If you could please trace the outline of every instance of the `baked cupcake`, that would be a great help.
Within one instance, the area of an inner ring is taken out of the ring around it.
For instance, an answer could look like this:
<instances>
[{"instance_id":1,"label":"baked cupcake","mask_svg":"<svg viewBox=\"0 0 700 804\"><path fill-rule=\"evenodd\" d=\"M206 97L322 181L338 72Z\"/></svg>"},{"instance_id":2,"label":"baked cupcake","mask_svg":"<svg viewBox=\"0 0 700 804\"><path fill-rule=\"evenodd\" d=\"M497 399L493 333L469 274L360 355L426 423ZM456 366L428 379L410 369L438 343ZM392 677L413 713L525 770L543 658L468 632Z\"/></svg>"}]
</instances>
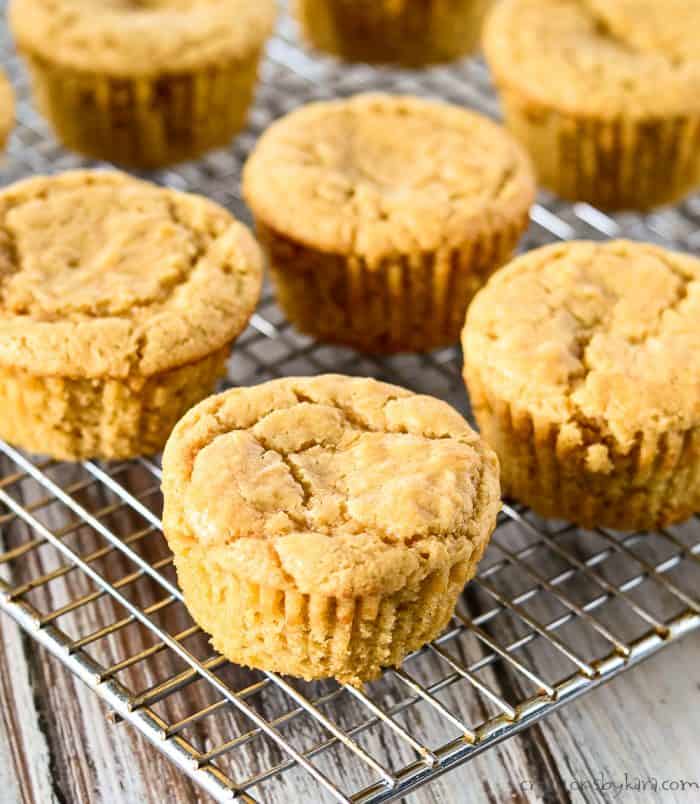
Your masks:
<instances>
[{"instance_id":1,"label":"baked cupcake","mask_svg":"<svg viewBox=\"0 0 700 804\"><path fill-rule=\"evenodd\" d=\"M483 18L492 0L375 0L295 0L295 10L303 35L311 45L346 60L373 63L395 63L411 67L455 60L471 52L478 46Z\"/></svg>"},{"instance_id":2,"label":"baked cupcake","mask_svg":"<svg viewBox=\"0 0 700 804\"><path fill-rule=\"evenodd\" d=\"M10 83L7 78L5 73L0 68L0 149L3 149L14 124L15 111L14 94Z\"/></svg>"},{"instance_id":3,"label":"baked cupcake","mask_svg":"<svg viewBox=\"0 0 700 804\"><path fill-rule=\"evenodd\" d=\"M488 276L509 258L526 225L535 187L530 164L518 145L498 126L482 116L458 107L405 96L366 94L351 99L307 105L272 125L259 141L244 170L244 195L253 212L261 241L267 250L280 304L293 324L309 335L373 352L424 351L457 342L469 301Z\"/></svg>"},{"instance_id":4,"label":"baked cupcake","mask_svg":"<svg viewBox=\"0 0 700 804\"><path fill-rule=\"evenodd\" d=\"M38 105L66 146L89 156L136 167L157 167L193 158L209 149L225 145L243 127L255 85L259 58L275 17L275 0L110 0L101 4L90 0L11 0L8 18L19 48L29 64Z\"/></svg>"},{"instance_id":5,"label":"baked cupcake","mask_svg":"<svg viewBox=\"0 0 700 804\"><path fill-rule=\"evenodd\" d=\"M643 209L678 200L700 183L700 3L683 0L502 0L489 19L484 33L484 50L503 101L508 126L530 151L543 184L566 199L585 201L606 209Z\"/></svg>"},{"instance_id":6,"label":"baked cupcake","mask_svg":"<svg viewBox=\"0 0 700 804\"><path fill-rule=\"evenodd\" d=\"M354 684L374 678L383 666L398 665L406 655L433 638L447 625L464 584L472 577L493 531L500 504L497 459L456 411L441 401L371 380L328 375L312 378L286 378L250 388L235 389L203 401L178 423L166 446L163 459L164 531L175 558L179 581L192 617L211 635L214 647L233 662L310 679L331 677Z\"/></svg>"},{"instance_id":7,"label":"baked cupcake","mask_svg":"<svg viewBox=\"0 0 700 804\"><path fill-rule=\"evenodd\" d=\"M77 171L19 182L0 191L0 438L23 448L61 459L126 458L159 450L182 413L211 392L224 370L231 343L245 326L258 300L263 258L251 234L225 210L203 198L163 189L115 172Z\"/></svg>"},{"instance_id":8,"label":"baked cupcake","mask_svg":"<svg viewBox=\"0 0 700 804\"><path fill-rule=\"evenodd\" d=\"M481 433L500 456L504 491L544 516L569 520L588 527L605 526L622 530L646 530L685 519L700 508L700 260L651 245L621 241L602 243L574 242L542 248L518 258L492 278L470 307L463 337L466 382Z\"/></svg>"}]
</instances>

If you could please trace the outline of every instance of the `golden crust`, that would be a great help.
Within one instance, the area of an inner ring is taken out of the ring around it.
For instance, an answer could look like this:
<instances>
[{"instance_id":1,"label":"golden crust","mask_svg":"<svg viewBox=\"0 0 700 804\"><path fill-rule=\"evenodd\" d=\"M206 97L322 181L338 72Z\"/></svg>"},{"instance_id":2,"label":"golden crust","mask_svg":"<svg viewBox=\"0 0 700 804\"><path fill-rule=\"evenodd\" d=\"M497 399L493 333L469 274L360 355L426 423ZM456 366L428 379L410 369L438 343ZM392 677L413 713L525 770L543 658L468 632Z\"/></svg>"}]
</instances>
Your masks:
<instances>
[{"instance_id":1,"label":"golden crust","mask_svg":"<svg viewBox=\"0 0 700 804\"><path fill-rule=\"evenodd\" d=\"M527 253L495 275L469 308L463 343L468 357L488 371L489 381L501 396L564 425L577 414L595 422L619 442L632 446L636 432L651 430L658 434L675 427L686 428L700 423L700 260L647 244L617 241L601 244L581 241L550 246Z\"/></svg>"},{"instance_id":2,"label":"golden crust","mask_svg":"<svg viewBox=\"0 0 700 804\"><path fill-rule=\"evenodd\" d=\"M313 378L288 378L252 388L232 390L199 404L177 425L164 452L165 531L176 552L202 549L204 559L252 582L307 594L346 596L393 593L443 567L480 555L494 525L499 503L498 473L495 457L457 412L441 401L370 380L330 375Z\"/></svg>"},{"instance_id":3,"label":"golden crust","mask_svg":"<svg viewBox=\"0 0 700 804\"><path fill-rule=\"evenodd\" d=\"M700 32L700 4L686 0L586 0L589 8L616 39L641 53L660 55L672 60L679 66L685 62L700 61L700 49L698 43Z\"/></svg>"},{"instance_id":4,"label":"golden crust","mask_svg":"<svg viewBox=\"0 0 700 804\"><path fill-rule=\"evenodd\" d=\"M634 0L504 0L495 10L485 31L484 50L499 88L509 129L527 148L537 168L540 183L567 199L585 201L604 209L646 209L680 200L700 183L700 52L696 46L700 32L700 8L683 0L643 0L642 6Z\"/></svg>"},{"instance_id":5,"label":"golden crust","mask_svg":"<svg viewBox=\"0 0 700 804\"><path fill-rule=\"evenodd\" d=\"M321 340L340 342L370 352L425 351L456 342L468 303L487 277L509 258L527 224L529 208L535 197L535 180L527 157L509 135L486 118L458 107L406 96L363 94L348 100L311 104L277 122L262 136L244 171L243 189L268 255L281 306L292 324Z\"/></svg>"},{"instance_id":6,"label":"golden crust","mask_svg":"<svg viewBox=\"0 0 700 804\"><path fill-rule=\"evenodd\" d=\"M138 168L155 168L196 158L208 150L226 145L244 126L257 79L258 63L275 17L275 0L106 0L13 0L8 13L17 44L29 67L35 101L61 141L69 148L94 158Z\"/></svg>"},{"instance_id":7,"label":"golden crust","mask_svg":"<svg viewBox=\"0 0 700 804\"><path fill-rule=\"evenodd\" d=\"M164 532L173 551L179 580L192 616L212 636L215 647L235 662L310 678L332 677L355 684L379 675L381 666L396 664L445 628L464 583L474 574L494 528L500 501L497 458L458 414L444 402L371 380L328 375L314 378L288 378L211 397L190 411L174 429L163 454Z\"/></svg>"},{"instance_id":8,"label":"golden crust","mask_svg":"<svg viewBox=\"0 0 700 804\"><path fill-rule=\"evenodd\" d=\"M262 274L262 256L251 234L224 209L203 198L171 191L113 172L76 171L52 177L39 177L15 184L0 192L0 365L34 374L78 378L148 376L199 360L229 344L244 329L258 299Z\"/></svg>"},{"instance_id":9,"label":"golden crust","mask_svg":"<svg viewBox=\"0 0 700 804\"><path fill-rule=\"evenodd\" d=\"M505 490L549 516L570 518L588 525L603 524L623 528L650 527L687 516L700 504L698 435L700 413L700 260L647 244L615 241L603 244L580 242L555 245L524 254L492 278L470 307L464 332L465 376L480 427L501 458Z\"/></svg>"},{"instance_id":10,"label":"golden crust","mask_svg":"<svg viewBox=\"0 0 700 804\"><path fill-rule=\"evenodd\" d=\"M247 58L259 51L272 29L276 13L275 0L166 0L162 2L125 2L118 0L12 0L9 11L9 21L19 48L67 68L91 72L104 72L114 76L150 76L160 73L180 74L208 66L213 67Z\"/></svg>"},{"instance_id":11,"label":"golden crust","mask_svg":"<svg viewBox=\"0 0 700 804\"><path fill-rule=\"evenodd\" d=\"M514 140L504 130L481 115L450 105L412 97L369 93L346 100L310 104L278 121L264 133L244 169L243 190L256 218L280 234L317 251L361 257L376 267L382 260L402 254L448 249L522 219L534 199L535 185L528 159Z\"/></svg>"},{"instance_id":12,"label":"golden crust","mask_svg":"<svg viewBox=\"0 0 700 804\"><path fill-rule=\"evenodd\" d=\"M538 106L552 106L560 112L609 120L618 117L653 120L669 116L691 116L700 114L700 50L696 47L700 32L700 18L695 3L673 0L675 8L655 0L645 0L645 10L633 0L505 0L495 8L486 25L484 37L485 54L499 86Z\"/></svg>"}]
</instances>

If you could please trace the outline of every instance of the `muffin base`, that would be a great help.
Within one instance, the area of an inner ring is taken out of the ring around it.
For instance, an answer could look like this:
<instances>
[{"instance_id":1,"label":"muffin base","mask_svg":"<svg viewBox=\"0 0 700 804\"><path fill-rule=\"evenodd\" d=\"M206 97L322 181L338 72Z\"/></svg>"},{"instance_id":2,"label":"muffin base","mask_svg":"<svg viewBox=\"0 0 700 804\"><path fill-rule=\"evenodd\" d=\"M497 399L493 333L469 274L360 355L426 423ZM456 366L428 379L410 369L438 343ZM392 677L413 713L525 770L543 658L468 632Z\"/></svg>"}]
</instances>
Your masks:
<instances>
[{"instance_id":1,"label":"muffin base","mask_svg":"<svg viewBox=\"0 0 700 804\"><path fill-rule=\"evenodd\" d=\"M225 372L225 364L230 351L228 346L197 362L146 378L116 379L80 379L39 376L17 369L0 369L0 409L5 412L0 419L0 437L14 445L35 453L45 454L60 460L77 460L90 458L123 459L155 453L161 449L175 424L186 411L213 391L218 380Z\"/></svg>"},{"instance_id":2,"label":"muffin base","mask_svg":"<svg viewBox=\"0 0 700 804\"><path fill-rule=\"evenodd\" d=\"M25 53L30 68L33 88L39 107L54 129L57 136L67 147L88 156L132 167L155 168L194 158L208 150L226 145L245 125L256 82L260 50L245 60L205 68L194 74L168 74L139 78L119 77L61 68L31 53Z\"/></svg>"},{"instance_id":3,"label":"muffin base","mask_svg":"<svg viewBox=\"0 0 700 804\"><path fill-rule=\"evenodd\" d=\"M214 648L233 662L255 668L288 674L309 680L331 678L357 686L380 675L382 667L399 665L406 656L437 636L447 626L464 585L474 574L477 561L462 561L392 595L338 598L261 586L212 567L203 549L195 547L175 556L178 577L188 609L195 620L211 637Z\"/></svg>"},{"instance_id":4,"label":"muffin base","mask_svg":"<svg viewBox=\"0 0 700 804\"><path fill-rule=\"evenodd\" d=\"M566 429L545 420L539 421L501 400L492 398L475 373L467 370L465 375L473 409L483 437L497 453L501 464L501 478L504 495L519 500L544 517L570 521L586 528L604 527L626 531L650 530L685 520L700 510L700 427L668 433L661 438L641 437L632 450L625 453L609 445L588 421L578 423L585 439L572 438Z\"/></svg>"},{"instance_id":5,"label":"muffin base","mask_svg":"<svg viewBox=\"0 0 700 804\"><path fill-rule=\"evenodd\" d=\"M395 63L416 67L427 64L452 61L472 52L478 45L483 20L491 0L424 0L398 3L394 0L296 0L295 9L303 34L312 46L350 61L374 63Z\"/></svg>"},{"instance_id":6,"label":"muffin base","mask_svg":"<svg viewBox=\"0 0 700 804\"><path fill-rule=\"evenodd\" d=\"M582 118L522 98L516 93L502 86L501 96L504 103L507 126L531 154L541 184L565 199L583 201L606 210L628 209L643 210L678 201L700 185L700 118L683 116L647 120Z\"/></svg>"},{"instance_id":7,"label":"muffin base","mask_svg":"<svg viewBox=\"0 0 700 804\"><path fill-rule=\"evenodd\" d=\"M279 302L288 319L302 332L322 341L347 345L365 352L392 353L407 351L426 351L457 343L468 304L490 275L509 259L527 225L527 216L498 231L486 233L457 249L402 256L372 265L362 258L318 251L282 236L258 220L257 227L258 237L270 257L270 269Z\"/></svg>"}]
</instances>

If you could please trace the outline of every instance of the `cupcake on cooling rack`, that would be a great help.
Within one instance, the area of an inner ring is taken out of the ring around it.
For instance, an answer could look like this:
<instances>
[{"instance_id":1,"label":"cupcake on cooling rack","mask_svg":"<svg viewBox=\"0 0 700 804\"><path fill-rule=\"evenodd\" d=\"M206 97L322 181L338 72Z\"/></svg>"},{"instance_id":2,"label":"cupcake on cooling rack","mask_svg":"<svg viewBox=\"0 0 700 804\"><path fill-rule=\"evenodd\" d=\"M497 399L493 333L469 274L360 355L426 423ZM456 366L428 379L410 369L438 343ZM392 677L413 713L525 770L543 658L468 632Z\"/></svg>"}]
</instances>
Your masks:
<instances>
[{"instance_id":1,"label":"cupcake on cooling rack","mask_svg":"<svg viewBox=\"0 0 700 804\"><path fill-rule=\"evenodd\" d=\"M504 492L524 502L544 516L567 519L586 526L605 526L625 530L643 530L681 521L700 509L700 260L647 244L618 241L601 244L575 242L543 248L522 256L492 278L470 307L463 338L466 382L481 433L500 455Z\"/></svg>"},{"instance_id":2,"label":"cupcake on cooling rack","mask_svg":"<svg viewBox=\"0 0 700 804\"><path fill-rule=\"evenodd\" d=\"M189 610L221 653L236 663L313 679L330 677L355 684L377 677L381 667L399 664L405 656L439 634L447 624L465 582L472 577L492 533L500 505L497 458L455 410L439 400L366 379L329 375L313 378L287 378L251 388L235 389L203 401L179 422L167 444L163 457L164 531L175 558L179 581Z\"/></svg>"},{"instance_id":3,"label":"cupcake on cooling rack","mask_svg":"<svg viewBox=\"0 0 700 804\"><path fill-rule=\"evenodd\" d=\"M504 0L494 10L484 33L484 50L503 100L509 127L529 149L543 184L567 199L586 201L608 209L643 209L678 200L700 183L700 3L683 0Z\"/></svg>"},{"instance_id":4,"label":"cupcake on cooling rack","mask_svg":"<svg viewBox=\"0 0 700 804\"><path fill-rule=\"evenodd\" d=\"M471 52L478 45L482 22L492 0L359 0L294 0L294 8L304 36L311 45L348 61L375 63L395 63L413 67L455 60Z\"/></svg>"},{"instance_id":5,"label":"cupcake on cooling rack","mask_svg":"<svg viewBox=\"0 0 700 804\"><path fill-rule=\"evenodd\" d=\"M158 451L181 414L212 391L223 372L232 341L243 330L258 300L262 270L262 255L250 232L220 207L203 198L157 187L118 173L81 171L19 182L0 193L0 438L26 449L64 459L95 457L122 458Z\"/></svg>"},{"instance_id":6,"label":"cupcake on cooling rack","mask_svg":"<svg viewBox=\"0 0 700 804\"><path fill-rule=\"evenodd\" d=\"M480 115L455 106L406 96L366 94L347 100L311 104L278 121L262 136L244 170L243 191L267 251L279 301L290 320L301 330L318 338L376 352L423 351L457 342L469 299L493 271L508 259L528 222L528 212L536 191L528 159L507 132Z\"/></svg>"},{"instance_id":7,"label":"cupcake on cooling rack","mask_svg":"<svg viewBox=\"0 0 700 804\"><path fill-rule=\"evenodd\" d=\"M92 0L11 0L9 19L19 49L29 63L37 102L60 138L68 147L90 156L136 167L156 167L192 158L211 148L223 146L243 127L255 85L259 59L275 17L275 0L155 0L96 3Z\"/></svg>"},{"instance_id":8,"label":"cupcake on cooling rack","mask_svg":"<svg viewBox=\"0 0 700 804\"><path fill-rule=\"evenodd\" d=\"M14 95L11 85L4 72L0 68L0 149L4 148L5 145L14 123L15 110Z\"/></svg>"}]
</instances>

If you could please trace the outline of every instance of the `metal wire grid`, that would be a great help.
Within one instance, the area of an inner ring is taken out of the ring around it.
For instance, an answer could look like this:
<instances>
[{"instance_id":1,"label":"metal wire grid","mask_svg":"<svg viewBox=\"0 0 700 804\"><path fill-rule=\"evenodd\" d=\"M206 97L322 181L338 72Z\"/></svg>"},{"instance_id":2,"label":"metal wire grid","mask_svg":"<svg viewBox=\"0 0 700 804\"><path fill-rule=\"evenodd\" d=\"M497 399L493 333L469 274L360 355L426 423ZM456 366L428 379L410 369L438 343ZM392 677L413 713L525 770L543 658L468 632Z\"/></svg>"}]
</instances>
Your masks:
<instances>
[{"instance_id":1,"label":"metal wire grid","mask_svg":"<svg viewBox=\"0 0 700 804\"><path fill-rule=\"evenodd\" d=\"M0 441L0 606L109 703L116 719L130 722L217 800L263 801L270 792L286 792L288 800L385 801L399 796L522 729L700 626L700 520L656 533L623 535L604 530L582 532L564 523L543 522L520 506L507 504L477 579L468 586L447 632L362 691L328 682L310 684L236 667L214 653L186 611L160 529L160 465L149 459L113 464L63 464L27 456ZM305 53L296 43L289 21L283 20L272 42L250 127L229 149L151 177L163 183L208 194L246 218L237 187L241 164L258 134L275 117L304 102L373 88L440 96L498 116L485 67L478 61L416 73L339 65ZM284 375L333 371L375 376L445 398L468 414L457 349L380 360L316 343L289 328L268 291L250 327L237 345L230 367L231 383L249 384ZM609 217L585 204L568 205L544 196L534 210L525 248L560 239L625 235L691 250L700 248L700 198L644 218L633 215ZM88 164L57 145L29 102L26 81L3 30L0 45L19 96L19 120L2 173L2 184L31 173L53 171Z\"/></svg>"}]
</instances>

